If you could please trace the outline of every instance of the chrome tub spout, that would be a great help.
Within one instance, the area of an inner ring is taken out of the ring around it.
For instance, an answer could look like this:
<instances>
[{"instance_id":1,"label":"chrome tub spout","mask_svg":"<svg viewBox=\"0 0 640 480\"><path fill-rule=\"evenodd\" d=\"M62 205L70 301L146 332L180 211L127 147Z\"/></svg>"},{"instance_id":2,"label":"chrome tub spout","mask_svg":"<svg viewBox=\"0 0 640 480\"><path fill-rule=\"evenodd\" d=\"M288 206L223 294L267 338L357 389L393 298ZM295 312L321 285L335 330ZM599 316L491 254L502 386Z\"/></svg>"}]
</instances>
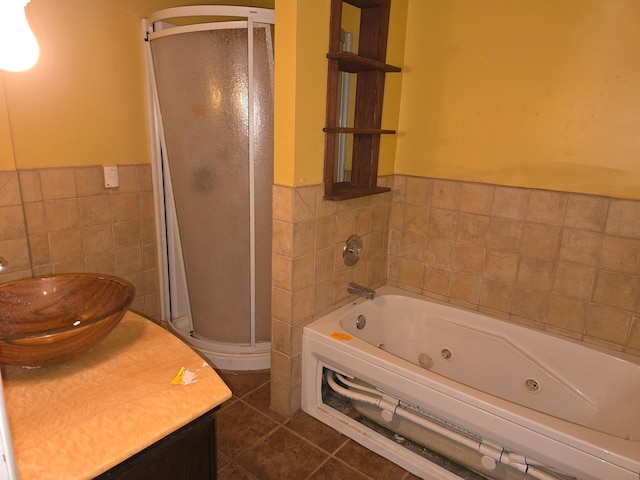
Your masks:
<instances>
[{"instance_id":1,"label":"chrome tub spout","mask_svg":"<svg viewBox=\"0 0 640 480\"><path fill-rule=\"evenodd\" d=\"M372 300L375 298L375 290L360 285L353 282L348 284L347 290L349 294L355 294L366 298Z\"/></svg>"}]
</instances>

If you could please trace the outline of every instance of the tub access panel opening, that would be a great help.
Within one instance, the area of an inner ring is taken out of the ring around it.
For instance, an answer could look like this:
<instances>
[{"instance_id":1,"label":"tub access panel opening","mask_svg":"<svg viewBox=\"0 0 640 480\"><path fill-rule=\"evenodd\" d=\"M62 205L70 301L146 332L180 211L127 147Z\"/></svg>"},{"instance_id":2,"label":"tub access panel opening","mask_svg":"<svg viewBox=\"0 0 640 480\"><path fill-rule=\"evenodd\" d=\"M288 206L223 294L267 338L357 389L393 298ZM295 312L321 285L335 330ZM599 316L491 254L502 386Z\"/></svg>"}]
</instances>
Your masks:
<instances>
[{"instance_id":1,"label":"tub access panel opening","mask_svg":"<svg viewBox=\"0 0 640 480\"><path fill-rule=\"evenodd\" d=\"M570 480L576 477L567 475L532 459L494 443L464 428L449 422L421 408L409 404L360 379L343 374L324 366L320 378L322 403L341 415L380 436L417 455L464 480Z\"/></svg>"}]
</instances>

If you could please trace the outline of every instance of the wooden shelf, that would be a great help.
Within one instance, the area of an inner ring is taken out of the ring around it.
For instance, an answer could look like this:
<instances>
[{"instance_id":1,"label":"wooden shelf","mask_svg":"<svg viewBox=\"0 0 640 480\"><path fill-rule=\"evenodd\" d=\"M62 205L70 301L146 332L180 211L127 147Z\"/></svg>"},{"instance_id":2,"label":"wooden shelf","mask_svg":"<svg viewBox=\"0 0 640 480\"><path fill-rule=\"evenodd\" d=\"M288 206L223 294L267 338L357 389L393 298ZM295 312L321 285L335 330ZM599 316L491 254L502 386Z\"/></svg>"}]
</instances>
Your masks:
<instances>
[{"instance_id":1,"label":"wooden shelf","mask_svg":"<svg viewBox=\"0 0 640 480\"><path fill-rule=\"evenodd\" d=\"M340 183L334 183L331 194L324 195L323 199L327 200L338 201L387 192L391 190L390 188L377 186L373 187L365 187L354 185L348 182L342 182Z\"/></svg>"},{"instance_id":2,"label":"wooden shelf","mask_svg":"<svg viewBox=\"0 0 640 480\"><path fill-rule=\"evenodd\" d=\"M327 58L338 61L338 70L351 73L356 73L366 71L397 72L401 72L401 68L364 57L348 52L328 52Z\"/></svg>"},{"instance_id":3,"label":"wooden shelf","mask_svg":"<svg viewBox=\"0 0 640 480\"><path fill-rule=\"evenodd\" d=\"M345 200L389 191L388 187L377 187L377 174L381 135L395 134L395 131L381 128L385 79L386 73L401 72L400 68L386 63L386 52L391 0L331 0L330 33L329 38L326 117L325 122L325 141L324 180L326 200ZM339 88L343 72L348 72L356 75L356 89L352 123L352 127L337 127L338 107L340 95ZM342 11L345 3L360 9L360 19L359 30L356 35L358 39L358 53L342 52L341 45ZM350 182L337 182L336 178L344 178L335 171L338 167L336 155L340 133L353 135L351 149Z\"/></svg>"},{"instance_id":4,"label":"wooden shelf","mask_svg":"<svg viewBox=\"0 0 640 480\"><path fill-rule=\"evenodd\" d=\"M377 135L394 134L397 132L395 130L375 129L354 128L348 127L326 127L322 129L326 133L339 133L359 135Z\"/></svg>"},{"instance_id":5,"label":"wooden shelf","mask_svg":"<svg viewBox=\"0 0 640 480\"><path fill-rule=\"evenodd\" d=\"M343 0L344 2L361 9L372 8L379 7L382 3L378 0Z\"/></svg>"}]
</instances>

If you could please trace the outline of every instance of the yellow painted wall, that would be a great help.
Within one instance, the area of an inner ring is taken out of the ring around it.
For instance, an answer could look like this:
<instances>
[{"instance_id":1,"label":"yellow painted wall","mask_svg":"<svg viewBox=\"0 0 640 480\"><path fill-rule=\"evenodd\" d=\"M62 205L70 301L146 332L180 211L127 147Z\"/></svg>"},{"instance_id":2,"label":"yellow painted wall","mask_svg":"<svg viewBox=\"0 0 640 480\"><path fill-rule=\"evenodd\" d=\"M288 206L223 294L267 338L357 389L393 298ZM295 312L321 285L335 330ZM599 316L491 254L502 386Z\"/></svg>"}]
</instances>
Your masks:
<instances>
[{"instance_id":1,"label":"yellow painted wall","mask_svg":"<svg viewBox=\"0 0 640 480\"><path fill-rule=\"evenodd\" d=\"M10 133L10 128L3 85L3 80L0 75L0 171L5 170L15 170L15 164L13 154L13 150Z\"/></svg>"},{"instance_id":2,"label":"yellow painted wall","mask_svg":"<svg viewBox=\"0 0 640 480\"><path fill-rule=\"evenodd\" d=\"M140 27L140 19L155 11L177 5L202 2L186 2L182 0L31 0L26 11L31 25L40 43L41 57L35 67L24 73L2 73L12 131L16 165L20 168L139 163L149 161L144 84L144 71ZM4 107L0 107L0 168L4 168L6 145L10 145L11 135L3 121ZM226 0L203 2L208 4L234 4L273 8L273 0Z\"/></svg>"},{"instance_id":3,"label":"yellow painted wall","mask_svg":"<svg viewBox=\"0 0 640 480\"><path fill-rule=\"evenodd\" d=\"M640 199L640 3L636 0L449 0L445 2L410 0L409 5L396 165L396 173L608 195Z\"/></svg>"},{"instance_id":4,"label":"yellow painted wall","mask_svg":"<svg viewBox=\"0 0 640 480\"><path fill-rule=\"evenodd\" d=\"M416 0L394 0L387 62L404 67L402 75L388 75L383 128L399 128L397 137L382 137L380 174L396 173L640 198L640 29L636 28L640 13L640 3L635 0L521 0L450 0L443 2ZM138 42L140 18L156 10L183 3L179 0L55 0L32 0L26 11L42 47L41 61L29 72L0 74L0 169L12 169L14 162L19 168L148 162L141 46ZM284 185L310 185L322 181L329 0L276 0L276 101L275 180ZM273 0L236 2L240 4L273 5Z\"/></svg>"},{"instance_id":5,"label":"yellow painted wall","mask_svg":"<svg viewBox=\"0 0 640 480\"><path fill-rule=\"evenodd\" d=\"M324 139L322 129L324 125L326 90L326 54L328 43L329 0L276 0L275 95L276 111L275 115L274 178L275 183L290 186L322 183Z\"/></svg>"}]
</instances>

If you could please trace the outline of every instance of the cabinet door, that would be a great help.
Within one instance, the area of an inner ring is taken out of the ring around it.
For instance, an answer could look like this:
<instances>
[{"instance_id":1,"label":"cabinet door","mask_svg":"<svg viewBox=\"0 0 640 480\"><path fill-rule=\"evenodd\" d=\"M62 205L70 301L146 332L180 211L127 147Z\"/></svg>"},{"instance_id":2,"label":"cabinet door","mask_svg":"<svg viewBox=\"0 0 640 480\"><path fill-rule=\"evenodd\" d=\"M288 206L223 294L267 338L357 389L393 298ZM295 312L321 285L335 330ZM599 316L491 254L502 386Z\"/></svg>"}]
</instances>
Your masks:
<instances>
[{"instance_id":1,"label":"cabinet door","mask_svg":"<svg viewBox=\"0 0 640 480\"><path fill-rule=\"evenodd\" d=\"M99 479L138 480L208 480L216 478L215 445L215 421L212 411L199 418L97 477Z\"/></svg>"}]
</instances>

